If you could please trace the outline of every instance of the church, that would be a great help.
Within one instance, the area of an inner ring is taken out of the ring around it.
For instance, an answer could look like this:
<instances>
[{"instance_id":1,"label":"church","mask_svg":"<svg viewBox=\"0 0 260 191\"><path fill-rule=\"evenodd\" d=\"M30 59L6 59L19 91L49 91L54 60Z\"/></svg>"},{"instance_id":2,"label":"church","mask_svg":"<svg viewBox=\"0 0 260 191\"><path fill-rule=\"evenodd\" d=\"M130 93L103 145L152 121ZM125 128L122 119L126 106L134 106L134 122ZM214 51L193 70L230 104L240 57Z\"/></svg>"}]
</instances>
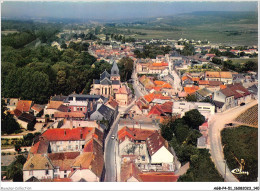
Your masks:
<instances>
[{"instance_id":1,"label":"church","mask_svg":"<svg viewBox=\"0 0 260 191\"><path fill-rule=\"evenodd\" d=\"M113 65L111 70L111 74L109 74L106 70L100 75L100 79L94 79L93 82L93 89L92 93L96 95L103 95L104 97L108 97L113 96L114 98L115 93L119 90L121 86L119 70L117 65L116 62L113 62Z\"/></svg>"},{"instance_id":2,"label":"church","mask_svg":"<svg viewBox=\"0 0 260 191\"><path fill-rule=\"evenodd\" d=\"M117 101L120 106L125 106L129 104L132 100L132 93L130 89L127 85L127 83L121 83L120 78L119 69L115 61L114 60L113 65L111 70L111 74L109 74L106 70L100 75L100 79L94 79L93 82L93 86L91 92L91 94L97 95L101 95L108 98L113 98Z\"/></svg>"}]
</instances>

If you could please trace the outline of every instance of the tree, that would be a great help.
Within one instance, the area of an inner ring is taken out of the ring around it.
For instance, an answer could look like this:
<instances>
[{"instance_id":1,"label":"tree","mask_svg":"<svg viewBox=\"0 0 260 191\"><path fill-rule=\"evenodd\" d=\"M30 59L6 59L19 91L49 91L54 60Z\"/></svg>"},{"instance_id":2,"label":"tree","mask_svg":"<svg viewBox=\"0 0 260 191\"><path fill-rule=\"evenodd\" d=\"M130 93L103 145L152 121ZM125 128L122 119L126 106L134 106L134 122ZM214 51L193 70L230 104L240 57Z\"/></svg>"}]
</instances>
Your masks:
<instances>
[{"instance_id":1,"label":"tree","mask_svg":"<svg viewBox=\"0 0 260 191\"><path fill-rule=\"evenodd\" d=\"M20 126L9 112L7 112L7 110L6 105L4 100L2 98L1 103L2 101L1 106L1 133L4 133L11 134L20 129Z\"/></svg>"},{"instance_id":2,"label":"tree","mask_svg":"<svg viewBox=\"0 0 260 191\"><path fill-rule=\"evenodd\" d=\"M133 69L133 60L131 58L127 57L122 57L124 58L120 59L118 65L120 72L121 81L129 81L127 80L131 79L131 77Z\"/></svg>"},{"instance_id":3,"label":"tree","mask_svg":"<svg viewBox=\"0 0 260 191\"><path fill-rule=\"evenodd\" d=\"M197 98L195 94L191 95L189 95L186 97L186 101L191 102L197 102Z\"/></svg>"},{"instance_id":4,"label":"tree","mask_svg":"<svg viewBox=\"0 0 260 191\"><path fill-rule=\"evenodd\" d=\"M194 110L191 110L185 113L185 116L183 118L185 121L189 126L190 127L196 129L198 129L199 126L205 122L205 117L202 115L200 113L197 109L192 109Z\"/></svg>"},{"instance_id":5,"label":"tree","mask_svg":"<svg viewBox=\"0 0 260 191\"><path fill-rule=\"evenodd\" d=\"M15 182L22 182L23 180L23 165L25 164L26 160L26 159L23 155L20 155L16 156L16 157L15 161L10 164L7 169L7 177L8 179L12 179Z\"/></svg>"},{"instance_id":6,"label":"tree","mask_svg":"<svg viewBox=\"0 0 260 191\"><path fill-rule=\"evenodd\" d=\"M165 125L161 125L161 134L164 139L168 141L172 140L173 136L173 132L172 132L171 128L170 128Z\"/></svg>"}]
</instances>

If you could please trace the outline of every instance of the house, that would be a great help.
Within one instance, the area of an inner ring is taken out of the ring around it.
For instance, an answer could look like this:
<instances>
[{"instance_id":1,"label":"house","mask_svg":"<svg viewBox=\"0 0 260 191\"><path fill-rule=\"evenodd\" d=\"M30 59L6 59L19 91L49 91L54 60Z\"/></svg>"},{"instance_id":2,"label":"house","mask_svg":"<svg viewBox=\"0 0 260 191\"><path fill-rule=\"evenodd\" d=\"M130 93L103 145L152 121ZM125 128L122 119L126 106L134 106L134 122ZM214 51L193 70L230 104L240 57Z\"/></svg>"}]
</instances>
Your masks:
<instances>
[{"instance_id":1,"label":"house","mask_svg":"<svg viewBox=\"0 0 260 191\"><path fill-rule=\"evenodd\" d=\"M94 137L89 141L85 144L84 148L83 153L78 156L74 161L71 166L73 170L70 174L69 177L73 182L78 182L82 179L83 179L87 182L98 182L100 181L104 166L104 159L102 142L101 142L97 139Z\"/></svg>"},{"instance_id":2,"label":"house","mask_svg":"<svg viewBox=\"0 0 260 191\"><path fill-rule=\"evenodd\" d=\"M64 129L49 129L43 133L40 137L34 140L34 144L31 148L28 157L23 169L24 179L25 182L29 179L37 179L41 181L78 181L83 178L88 181L99 181L103 170L103 134L98 128L89 128Z\"/></svg>"},{"instance_id":3,"label":"house","mask_svg":"<svg viewBox=\"0 0 260 191\"><path fill-rule=\"evenodd\" d=\"M197 90L195 94L198 101L202 101L206 99L209 99L209 101L212 97L212 93L214 93L206 88L201 89Z\"/></svg>"},{"instance_id":4,"label":"house","mask_svg":"<svg viewBox=\"0 0 260 191\"><path fill-rule=\"evenodd\" d=\"M107 120L110 126L113 123L114 119L114 112L116 112L112 109L103 104L100 104L100 103L96 105L93 110L90 114L90 120L96 120L98 121Z\"/></svg>"},{"instance_id":5,"label":"house","mask_svg":"<svg viewBox=\"0 0 260 191\"><path fill-rule=\"evenodd\" d=\"M168 150L168 144L158 132L159 131L155 131L152 135L147 138L146 143L147 146L150 159L150 163L153 164L158 165L158 164L162 165L164 163L171 165L173 171L173 166L174 158L173 154Z\"/></svg>"},{"instance_id":6,"label":"house","mask_svg":"<svg viewBox=\"0 0 260 191\"><path fill-rule=\"evenodd\" d=\"M34 104L31 108L32 111L34 116L38 116L39 114L39 116L43 115L44 109L45 108L44 105Z\"/></svg>"},{"instance_id":7,"label":"house","mask_svg":"<svg viewBox=\"0 0 260 191\"><path fill-rule=\"evenodd\" d=\"M67 107L68 106L70 112L80 112L84 114L85 114L92 109L89 109L96 103L105 103L109 100L108 99L101 95L96 95L78 94L72 94L68 96L67 97L64 103Z\"/></svg>"},{"instance_id":8,"label":"house","mask_svg":"<svg viewBox=\"0 0 260 191\"><path fill-rule=\"evenodd\" d=\"M149 113L148 112L148 117L157 116L171 116L172 112L172 108L173 102L169 102L171 101L167 102L166 102L160 105L158 104L152 107Z\"/></svg>"},{"instance_id":9,"label":"house","mask_svg":"<svg viewBox=\"0 0 260 191\"><path fill-rule=\"evenodd\" d=\"M24 113L28 113L32 110L31 109L33 102L29 100L19 100L17 104L16 109L22 112L22 113L26 112Z\"/></svg>"},{"instance_id":10,"label":"house","mask_svg":"<svg viewBox=\"0 0 260 191\"><path fill-rule=\"evenodd\" d=\"M202 135L202 136L197 139L197 147L200 148L208 148L209 146L208 131L209 130L208 121L205 121L200 127L199 125L199 130Z\"/></svg>"},{"instance_id":11,"label":"house","mask_svg":"<svg viewBox=\"0 0 260 191\"><path fill-rule=\"evenodd\" d=\"M36 122L36 117L34 115L26 113L21 113L17 119L16 117L16 121L20 124L22 128L27 129L28 125L28 124L32 124L34 126Z\"/></svg>"},{"instance_id":12,"label":"house","mask_svg":"<svg viewBox=\"0 0 260 191\"><path fill-rule=\"evenodd\" d=\"M197 109L200 113L206 117L210 115L216 114L215 113L215 105L211 104L212 103L202 102L195 102L179 101L175 101L177 102L173 102L173 109L172 113L175 114L181 114L181 117L185 115L186 112L191 110L193 109Z\"/></svg>"},{"instance_id":13,"label":"house","mask_svg":"<svg viewBox=\"0 0 260 191\"><path fill-rule=\"evenodd\" d=\"M129 105L132 100L132 93L131 89L126 85L128 84L123 84L115 94L115 99L118 103L121 106L125 106Z\"/></svg>"},{"instance_id":14,"label":"house","mask_svg":"<svg viewBox=\"0 0 260 191\"><path fill-rule=\"evenodd\" d=\"M24 182L28 180L29 178L34 177L39 180L43 180L45 179L50 180L54 178L54 167L51 162L47 155L43 154L34 154L36 155L32 155L25 163L23 167L23 180Z\"/></svg>"},{"instance_id":15,"label":"house","mask_svg":"<svg viewBox=\"0 0 260 191\"><path fill-rule=\"evenodd\" d=\"M251 86L246 89L251 93L252 97L252 99L258 99L258 86L255 84Z\"/></svg>"},{"instance_id":16,"label":"house","mask_svg":"<svg viewBox=\"0 0 260 191\"><path fill-rule=\"evenodd\" d=\"M3 98L5 102L6 106L9 111L14 111L12 110L16 109L18 103L20 99L18 98Z\"/></svg>"},{"instance_id":17,"label":"house","mask_svg":"<svg viewBox=\"0 0 260 191\"><path fill-rule=\"evenodd\" d=\"M184 92L188 95L196 94L195 93L196 91L200 89L199 88L198 86L193 86L189 87L184 87Z\"/></svg>"},{"instance_id":18,"label":"house","mask_svg":"<svg viewBox=\"0 0 260 191\"><path fill-rule=\"evenodd\" d=\"M134 162L130 161L131 162L127 161L125 163L124 161L122 165L121 163L120 180L120 182L140 182L141 180L139 176L140 173L141 175L141 171L138 168Z\"/></svg>"},{"instance_id":19,"label":"house","mask_svg":"<svg viewBox=\"0 0 260 191\"><path fill-rule=\"evenodd\" d=\"M45 108L44 111L45 115L49 115L52 119L54 115L54 113L59 111L58 108L65 102L61 101L49 101L49 102Z\"/></svg>"},{"instance_id":20,"label":"house","mask_svg":"<svg viewBox=\"0 0 260 191\"><path fill-rule=\"evenodd\" d=\"M244 87L240 84L229 84L231 85L227 85L226 88L222 89L218 91L214 92L213 96L213 100L216 105L218 105L217 107L217 111L220 112L222 112L226 110L239 105L242 103L248 103L251 99L251 93Z\"/></svg>"},{"instance_id":21,"label":"house","mask_svg":"<svg viewBox=\"0 0 260 191\"><path fill-rule=\"evenodd\" d=\"M54 168L54 172L53 177L55 180L56 178L59 179L68 178L68 176L71 172L72 168L71 169L71 165L74 161L80 154L80 152L66 152L62 153L50 153L48 154L48 158L49 158Z\"/></svg>"},{"instance_id":22,"label":"house","mask_svg":"<svg viewBox=\"0 0 260 191\"><path fill-rule=\"evenodd\" d=\"M79 112L55 112L53 115L53 119L54 117L55 121L59 121L63 119L70 119L77 120L81 120L85 119L85 114L82 114L84 113L77 111Z\"/></svg>"},{"instance_id":23,"label":"house","mask_svg":"<svg viewBox=\"0 0 260 191\"><path fill-rule=\"evenodd\" d=\"M206 88L211 91L214 92L214 91L218 91L220 88L222 84L223 86L223 82L219 81L212 81L204 80L200 80L198 83L199 88L201 89Z\"/></svg>"},{"instance_id":24,"label":"house","mask_svg":"<svg viewBox=\"0 0 260 191\"><path fill-rule=\"evenodd\" d=\"M228 88L224 88L226 89L222 89L213 93L213 100L216 106L216 111L218 112L222 112L235 106L235 103L234 92L233 92Z\"/></svg>"},{"instance_id":25,"label":"house","mask_svg":"<svg viewBox=\"0 0 260 191\"><path fill-rule=\"evenodd\" d=\"M131 106L130 113L131 113L135 115L142 115L143 113L142 109L139 107L138 106L136 103L132 108Z\"/></svg>"},{"instance_id":26,"label":"house","mask_svg":"<svg viewBox=\"0 0 260 191\"><path fill-rule=\"evenodd\" d=\"M110 99L109 101L105 103L105 105L113 110L114 110L114 117L113 117L115 120L118 114L118 105L119 105L114 99Z\"/></svg>"},{"instance_id":27,"label":"house","mask_svg":"<svg viewBox=\"0 0 260 191\"><path fill-rule=\"evenodd\" d=\"M213 81L220 81L224 83L225 84L232 84L233 80L232 74L231 72L217 71L206 71L205 74L204 78L206 79L204 80Z\"/></svg>"}]
</instances>

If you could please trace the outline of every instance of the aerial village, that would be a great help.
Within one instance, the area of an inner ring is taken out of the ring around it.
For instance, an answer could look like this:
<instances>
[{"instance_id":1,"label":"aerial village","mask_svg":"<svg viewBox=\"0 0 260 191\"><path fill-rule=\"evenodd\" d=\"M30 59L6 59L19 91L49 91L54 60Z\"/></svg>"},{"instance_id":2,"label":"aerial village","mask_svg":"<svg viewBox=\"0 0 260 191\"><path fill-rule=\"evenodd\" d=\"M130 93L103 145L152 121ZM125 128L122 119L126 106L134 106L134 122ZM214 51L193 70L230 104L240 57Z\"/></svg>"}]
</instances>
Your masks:
<instances>
[{"instance_id":1,"label":"aerial village","mask_svg":"<svg viewBox=\"0 0 260 191\"><path fill-rule=\"evenodd\" d=\"M113 41L106 41L102 44L98 44L94 41L88 41L89 45L88 52L99 60L104 60L112 64L111 71L103 71L98 79L94 79L89 94L77 94L73 92L69 95L54 95L49 98L48 104L42 105L29 100L22 100L18 98L4 98L8 111L20 125L24 129L23 133L13 137L18 139L29 133L39 133L32 139L32 145L23 146L15 150L6 149L6 152L27 152L28 156L23 168L23 182L98 182L105 181L128 182L176 182L180 176L186 173L189 168L189 163L181 164L169 142L162 137L160 125L170 117L176 119L182 118L188 111L196 109L206 120L199 128L201 135L197 140L197 149L211 149L211 143L209 133L212 119L216 113L224 113L235 108L244 106L258 99L258 77L256 72L249 72L242 74L232 71L221 71L219 66L212 62L216 55L208 52L214 48L221 52L228 51L238 56L242 51L247 55L259 54L256 47L250 47L246 50L237 50L230 47L223 48L215 45L192 41L195 48L195 56L183 56L177 50L183 50L186 39L180 39L179 41L163 40L140 41L124 43ZM155 59L147 58L137 58L133 51L151 43L158 43L162 46L170 46L172 50L167 55L157 55ZM117 62L124 57L130 57L134 62L131 80L126 82L121 81L119 68ZM53 46L60 48L60 44L54 41ZM227 60L226 56L220 56L219 60ZM76 42L83 42L80 38Z\"/></svg>"}]
</instances>

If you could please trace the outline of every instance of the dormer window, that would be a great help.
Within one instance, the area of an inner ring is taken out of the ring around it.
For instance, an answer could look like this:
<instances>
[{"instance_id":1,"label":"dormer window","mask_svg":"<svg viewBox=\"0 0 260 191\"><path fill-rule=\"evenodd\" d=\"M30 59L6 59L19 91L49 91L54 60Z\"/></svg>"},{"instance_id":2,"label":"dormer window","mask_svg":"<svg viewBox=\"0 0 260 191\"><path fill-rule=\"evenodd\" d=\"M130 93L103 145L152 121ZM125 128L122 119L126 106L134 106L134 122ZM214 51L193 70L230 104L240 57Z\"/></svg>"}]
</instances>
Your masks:
<instances>
[{"instance_id":1,"label":"dormer window","mask_svg":"<svg viewBox=\"0 0 260 191\"><path fill-rule=\"evenodd\" d=\"M45 165L46 168L49 168L49 164L47 162Z\"/></svg>"},{"instance_id":2,"label":"dormer window","mask_svg":"<svg viewBox=\"0 0 260 191\"><path fill-rule=\"evenodd\" d=\"M31 162L30 167L30 168L34 168L34 166Z\"/></svg>"}]
</instances>

